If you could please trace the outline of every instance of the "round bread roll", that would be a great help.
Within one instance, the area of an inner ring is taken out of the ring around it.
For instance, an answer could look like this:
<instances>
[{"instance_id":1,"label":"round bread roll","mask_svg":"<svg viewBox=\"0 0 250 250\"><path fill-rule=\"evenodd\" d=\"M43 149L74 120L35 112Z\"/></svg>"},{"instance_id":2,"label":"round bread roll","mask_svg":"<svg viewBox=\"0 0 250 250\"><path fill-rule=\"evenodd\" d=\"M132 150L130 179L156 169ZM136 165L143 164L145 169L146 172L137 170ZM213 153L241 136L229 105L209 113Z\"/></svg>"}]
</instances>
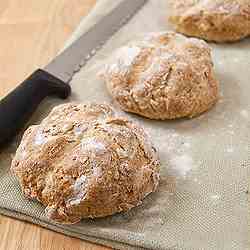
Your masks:
<instances>
[{"instance_id":1,"label":"round bread roll","mask_svg":"<svg viewBox=\"0 0 250 250\"><path fill-rule=\"evenodd\" d=\"M172 119L184 117L194 117L211 108L217 100L218 96L218 83L214 74L210 48L204 41L193 38L187 38L182 35L172 32L161 32L159 33L149 33L140 38L117 50L105 66L100 75L106 83L108 90L111 95L118 103L123 110L141 115L151 119Z\"/></svg>"},{"instance_id":2,"label":"round bread roll","mask_svg":"<svg viewBox=\"0 0 250 250\"><path fill-rule=\"evenodd\" d=\"M11 168L20 181L23 192L28 198L35 198L46 206L46 213L49 218L60 223L75 223L84 218L101 217L128 210L140 204L142 199L157 188L159 181L159 161L155 150L141 127L123 118L116 117L111 108L107 105L89 104L63 104L54 108L47 118L43 120L41 124L29 127L25 133L14 157Z\"/></svg>"},{"instance_id":3,"label":"round bread roll","mask_svg":"<svg viewBox=\"0 0 250 250\"><path fill-rule=\"evenodd\" d=\"M199 37L210 41L223 42L236 41L250 35L250 0L171 0L171 5L173 9L169 20L175 25L177 31L186 34L186 35Z\"/></svg>"}]
</instances>

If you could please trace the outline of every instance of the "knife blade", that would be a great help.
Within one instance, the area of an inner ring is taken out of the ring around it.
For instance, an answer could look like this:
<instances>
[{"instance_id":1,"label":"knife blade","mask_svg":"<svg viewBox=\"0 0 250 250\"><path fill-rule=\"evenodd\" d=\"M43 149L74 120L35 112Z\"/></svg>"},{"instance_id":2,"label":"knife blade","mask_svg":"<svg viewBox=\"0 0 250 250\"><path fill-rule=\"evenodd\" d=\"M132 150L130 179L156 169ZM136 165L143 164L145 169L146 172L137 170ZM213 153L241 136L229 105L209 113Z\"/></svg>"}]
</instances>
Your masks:
<instances>
[{"instance_id":1,"label":"knife blade","mask_svg":"<svg viewBox=\"0 0 250 250\"><path fill-rule=\"evenodd\" d=\"M71 91L69 83L73 76L101 47L110 37L140 9L148 0L123 0L120 4L93 26L70 46L60 54L53 59L44 69L38 69L33 73L16 88L0 101L0 146L4 146L6 142L10 141L20 130L26 123L43 99L48 96L54 95L64 99L68 97Z\"/></svg>"},{"instance_id":2,"label":"knife blade","mask_svg":"<svg viewBox=\"0 0 250 250\"><path fill-rule=\"evenodd\" d=\"M46 71L56 76L65 82L69 82L74 73L74 72L78 70L80 64L82 64L91 58L99 48L101 46L127 21L131 18L140 7L142 7L147 0L125 0L118 5L112 12L103 18L88 31L84 34L67 49L64 51L45 67Z\"/></svg>"}]
</instances>

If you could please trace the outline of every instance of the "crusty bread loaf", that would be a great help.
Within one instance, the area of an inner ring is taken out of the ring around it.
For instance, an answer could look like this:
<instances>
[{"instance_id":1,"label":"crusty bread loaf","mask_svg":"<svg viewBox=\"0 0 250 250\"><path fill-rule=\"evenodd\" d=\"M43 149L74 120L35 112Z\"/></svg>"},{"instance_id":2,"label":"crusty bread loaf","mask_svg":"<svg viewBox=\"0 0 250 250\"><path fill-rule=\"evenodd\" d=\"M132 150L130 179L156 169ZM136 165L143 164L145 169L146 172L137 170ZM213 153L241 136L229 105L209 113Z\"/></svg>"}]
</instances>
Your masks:
<instances>
[{"instance_id":1,"label":"crusty bread loaf","mask_svg":"<svg viewBox=\"0 0 250 250\"><path fill-rule=\"evenodd\" d=\"M214 74L210 48L205 41L193 38L187 38L182 35L172 32L159 32L146 34L116 51L107 62L100 75L104 80L111 95L118 103L123 110L134 113L153 119L173 119L183 117L194 117L211 108L217 100L218 96L218 83Z\"/></svg>"},{"instance_id":2,"label":"crusty bread loaf","mask_svg":"<svg viewBox=\"0 0 250 250\"><path fill-rule=\"evenodd\" d=\"M206 40L220 42L230 42L239 40L250 35L250 0L170 0L172 8L172 13L169 19L175 26L177 31L190 36L195 36Z\"/></svg>"},{"instance_id":3,"label":"crusty bread loaf","mask_svg":"<svg viewBox=\"0 0 250 250\"><path fill-rule=\"evenodd\" d=\"M141 127L126 119L117 117L110 107L106 105L90 104L77 104L71 103L57 106L41 124L29 127L25 133L14 157L11 168L20 181L23 192L28 198L35 198L46 206L46 213L49 218L60 223L76 223L82 218L107 216L119 212L128 210L140 204L142 199L157 188L159 180L159 161L155 150L152 146L147 136Z\"/></svg>"}]
</instances>

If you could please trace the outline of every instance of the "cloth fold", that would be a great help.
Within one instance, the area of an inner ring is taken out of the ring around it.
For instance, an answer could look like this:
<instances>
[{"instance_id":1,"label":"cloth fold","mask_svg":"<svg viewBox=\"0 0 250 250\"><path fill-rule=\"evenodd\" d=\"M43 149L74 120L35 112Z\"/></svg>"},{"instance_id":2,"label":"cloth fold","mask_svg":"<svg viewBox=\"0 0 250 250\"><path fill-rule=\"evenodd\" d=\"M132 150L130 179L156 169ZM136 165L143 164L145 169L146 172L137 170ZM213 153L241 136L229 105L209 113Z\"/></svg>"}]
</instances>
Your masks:
<instances>
[{"instance_id":1,"label":"cloth fold","mask_svg":"<svg viewBox=\"0 0 250 250\"><path fill-rule=\"evenodd\" d=\"M10 165L12 156L15 152L19 139L0 153L0 213L36 224L64 234L120 249L133 249L222 250L227 250L231 249L244 250L249 248L249 207L247 190L250 173L250 132L250 105L249 92L250 40L246 39L240 42L232 44L211 44L216 74L220 82L221 98L217 105L210 111L194 119L183 119L175 121L154 121L130 114L120 113L143 125L160 154L161 166L161 179L159 188L157 192L148 196L139 207L133 209L129 212L94 220L84 220L75 225L60 225L47 220L44 213L44 207L37 202L28 200L23 197L17 180L9 172ZM103 83L98 77L98 73L102 68L105 61L112 51L140 33L171 30L165 18L169 12L166 0L151 0L125 25L121 28L73 78L71 83L73 93L68 101L93 102L106 102L119 109L112 101ZM81 23L64 47L66 47L102 17L114 8L119 1L107 0L99 0L93 10ZM47 115L51 108L62 101L55 99L47 99L39 108L31 120L30 124L38 123Z\"/></svg>"}]
</instances>

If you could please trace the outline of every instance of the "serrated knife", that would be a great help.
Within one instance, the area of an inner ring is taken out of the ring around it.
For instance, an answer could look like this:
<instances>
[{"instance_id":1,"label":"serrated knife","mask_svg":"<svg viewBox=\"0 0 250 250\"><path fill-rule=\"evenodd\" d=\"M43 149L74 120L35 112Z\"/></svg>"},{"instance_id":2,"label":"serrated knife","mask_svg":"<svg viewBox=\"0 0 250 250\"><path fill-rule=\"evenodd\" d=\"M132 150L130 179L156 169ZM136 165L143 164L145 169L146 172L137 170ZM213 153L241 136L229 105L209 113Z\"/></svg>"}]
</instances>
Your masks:
<instances>
[{"instance_id":1,"label":"serrated knife","mask_svg":"<svg viewBox=\"0 0 250 250\"><path fill-rule=\"evenodd\" d=\"M69 83L75 72L79 69L80 65L84 64L95 52L99 48L125 23L148 1L146 0L123 0L118 6L85 33L69 47L56 57L43 69L38 69L25 80L15 89L0 101L0 146L1 146L15 136L28 120L39 104L45 97L52 95L58 96L60 98L67 98L71 91Z\"/></svg>"}]
</instances>

